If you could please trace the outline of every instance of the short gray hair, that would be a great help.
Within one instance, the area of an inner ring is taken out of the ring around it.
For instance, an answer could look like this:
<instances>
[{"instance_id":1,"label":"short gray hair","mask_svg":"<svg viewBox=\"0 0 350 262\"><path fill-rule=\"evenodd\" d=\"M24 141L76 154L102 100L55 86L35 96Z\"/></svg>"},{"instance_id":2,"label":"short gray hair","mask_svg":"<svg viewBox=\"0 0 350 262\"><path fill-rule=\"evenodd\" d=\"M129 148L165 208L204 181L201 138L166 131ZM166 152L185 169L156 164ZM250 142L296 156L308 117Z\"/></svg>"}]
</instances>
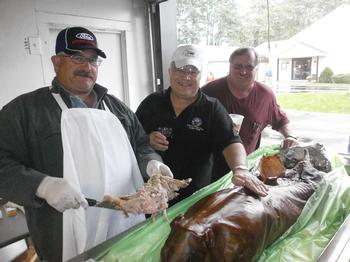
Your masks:
<instances>
[{"instance_id":1,"label":"short gray hair","mask_svg":"<svg viewBox=\"0 0 350 262\"><path fill-rule=\"evenodd\" d=\"M232 64L235 57L240 56L242 55L250 52L253 53L255 60L255 66L259 64L258 55L257 53L253 48L249 47L243 47L235 50L230 56L229 60L230 64Z\"/></svg>"}]
</instances>

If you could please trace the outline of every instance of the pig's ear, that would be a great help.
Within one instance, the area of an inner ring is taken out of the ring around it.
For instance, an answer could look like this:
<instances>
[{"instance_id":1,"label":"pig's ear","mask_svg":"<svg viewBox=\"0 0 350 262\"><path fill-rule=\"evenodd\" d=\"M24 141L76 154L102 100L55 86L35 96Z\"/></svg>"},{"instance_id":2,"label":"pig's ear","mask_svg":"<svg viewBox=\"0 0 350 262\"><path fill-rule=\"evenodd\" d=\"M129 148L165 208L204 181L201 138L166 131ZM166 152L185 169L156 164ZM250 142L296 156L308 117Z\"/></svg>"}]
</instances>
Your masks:
<instances>
[{"instance_id":1,"label":"pig's ear","mask_svg":"<svg viewBox=\"0 0 350 262\"><path fill-rule=\"evenodd\" d=\"M263 156L260 161L259 164L259 168L260 174L264 183L268 180L271 179L276 179L280 176L284 174L286 169L283 164L279 155L277 153L276 155L268 156Z\"/></svg>"}]
</instances>

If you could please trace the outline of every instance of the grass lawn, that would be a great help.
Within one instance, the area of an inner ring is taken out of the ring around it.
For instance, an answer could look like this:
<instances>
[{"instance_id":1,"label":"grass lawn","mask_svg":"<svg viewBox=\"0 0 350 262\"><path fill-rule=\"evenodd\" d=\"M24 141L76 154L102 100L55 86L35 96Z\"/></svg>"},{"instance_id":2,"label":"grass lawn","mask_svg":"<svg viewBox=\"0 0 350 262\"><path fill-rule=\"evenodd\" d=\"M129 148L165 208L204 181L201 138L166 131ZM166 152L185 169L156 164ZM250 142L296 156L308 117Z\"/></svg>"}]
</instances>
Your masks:
<instances>
[{"instance_id":1,"label":"grass lawn","mask_svg":"<svg viewBox=\"0 0 350 262\"><path fill-rule=\"evenodd\" d=\"M314 112L325 112L329 113L350 114L350 92L336 92L332 93L328 92L316 92L314 93L277 93L277 100L280 106L284 109L289 109L305 111Z\"/></svg>"}]
</instances>

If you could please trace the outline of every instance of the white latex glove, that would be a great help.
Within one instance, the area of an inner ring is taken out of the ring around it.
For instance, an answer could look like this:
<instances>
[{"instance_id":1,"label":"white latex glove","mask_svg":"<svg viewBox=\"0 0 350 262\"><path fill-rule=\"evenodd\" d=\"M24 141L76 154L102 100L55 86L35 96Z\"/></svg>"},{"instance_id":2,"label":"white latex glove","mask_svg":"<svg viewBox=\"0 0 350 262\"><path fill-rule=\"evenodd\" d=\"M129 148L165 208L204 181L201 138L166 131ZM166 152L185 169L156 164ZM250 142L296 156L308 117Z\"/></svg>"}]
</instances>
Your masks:
<instances>
[{"instance_id":1,"label":"white latex glove","mask_svg":"<svg viewBox=\"0 0 350 262\"><path fill-rule=\"evenodd\" d=\"M173 178L173 175L169 167L161 162L156 160L150 160L147 165L146 170L147 174L150 176L154 175L155 174L161 174L165 176L168 176Z\"/></svg>"},{"instance_id":2,"label":"white latex glove","mask_svg":"<svg viewBox=\"0 0 350 262\"><path fill-rule=\"evenodd\" d=\"M49 177L44 178L40 184L37 190L36 194L37 196L46 200L48 204L60 212L62 212L68 209L72 208L76 209L82 206L84 208L88 207L88 203L82 194L75 189L63 178Z\"/></svg>"}]
</instances>

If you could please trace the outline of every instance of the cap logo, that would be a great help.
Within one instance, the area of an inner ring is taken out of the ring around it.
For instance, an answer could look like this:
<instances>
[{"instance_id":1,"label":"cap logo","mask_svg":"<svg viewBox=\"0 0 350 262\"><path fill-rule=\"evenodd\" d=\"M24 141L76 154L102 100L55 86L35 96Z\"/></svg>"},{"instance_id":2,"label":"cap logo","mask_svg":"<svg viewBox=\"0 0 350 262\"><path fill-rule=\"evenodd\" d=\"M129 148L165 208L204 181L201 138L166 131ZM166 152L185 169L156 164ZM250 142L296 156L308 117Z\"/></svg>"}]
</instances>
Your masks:
<instances>
[{"instance_id":1,"label":"cap logo","mask_svg":"<svg viewBox=\"0 0 350 262\"><path fill-rule=\"evenodd\" d=\"M199 117L194 117L191 122L191 124L187 124L188 129L199 131L203 131L204 129L201 127L202 123L202 119Z\"/></svg>"},{"instance_id":2,"label":"cap logo","mask_svg":"<svg viewBox=\"0 0 350 262\"><path fill-rule=\"evenodd\" d=\"M76 38L87 40L93 41L94 39L90 34L84 33L78 33L76 36Z\"/></svg>"},{"instance_id":3,"label":"cap logo","mask_svg":"<svg viewBox=\"0 0 350 262\"><path fill-rule=\"evenodd\" d=\"M185 52L182 54L186 57L192 57L196 58L197 56L196 52L194 52L196 51L191 49L187 49L183 51Z\"/></svg>"}]
</instances>

